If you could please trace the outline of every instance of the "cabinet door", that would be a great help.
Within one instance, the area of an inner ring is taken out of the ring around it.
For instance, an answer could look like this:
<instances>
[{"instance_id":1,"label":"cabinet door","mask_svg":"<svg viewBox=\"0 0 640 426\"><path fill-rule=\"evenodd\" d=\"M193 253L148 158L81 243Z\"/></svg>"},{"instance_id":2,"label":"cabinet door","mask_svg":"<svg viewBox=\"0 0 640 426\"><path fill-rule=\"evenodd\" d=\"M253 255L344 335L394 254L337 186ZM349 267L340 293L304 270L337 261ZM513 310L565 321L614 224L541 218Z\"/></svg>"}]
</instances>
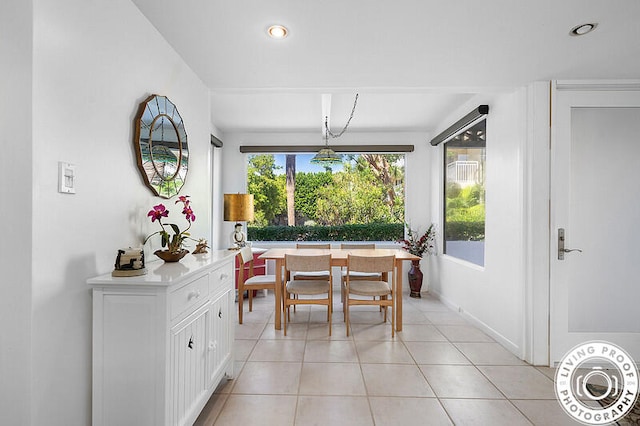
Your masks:
<instances>
[{"instance_id":1,"label":"cabinet door","mask_svg":"<svg viewBox=\"0 0 640 426\"><path fill-rule=\"evenodd\" d=\"M163 383L165 371L165 358L164 353L167 331L163 317L164 311L158 294L134 291L126 292L94 290L93 350L93 426L126 425L155 426L164 424L164 406L165 400Z\"/></svg>"},{"instance_id":2,"label":"cabinet door","mask_svg":"<svg viewBox=\"0 0 640 426\"><path fill-rule=\"evenodd\" d=\"M207 377L208 329L210 322L210 314L209 305L206 305L171 329L170 356L170 386L171 392L169 398L171 410L171 424L182 425L191 417L194 408L205 395L208 388Z\"/></svg>"},{"instance_id":3,"label":"cabinet door","mask_svg":"<svg viewBox=\"0 0 640 426\"><path fill-rule=\"evenodd\" d=\"M209 385L215 387L223 376L225 367L230 376L233 362L231 352L233 342L232 323L233 301L231 298L232 291L229 289L213 300L211 307L211 332L209 346L210 349L209 354Z\"/></svg>"}]
</instances>

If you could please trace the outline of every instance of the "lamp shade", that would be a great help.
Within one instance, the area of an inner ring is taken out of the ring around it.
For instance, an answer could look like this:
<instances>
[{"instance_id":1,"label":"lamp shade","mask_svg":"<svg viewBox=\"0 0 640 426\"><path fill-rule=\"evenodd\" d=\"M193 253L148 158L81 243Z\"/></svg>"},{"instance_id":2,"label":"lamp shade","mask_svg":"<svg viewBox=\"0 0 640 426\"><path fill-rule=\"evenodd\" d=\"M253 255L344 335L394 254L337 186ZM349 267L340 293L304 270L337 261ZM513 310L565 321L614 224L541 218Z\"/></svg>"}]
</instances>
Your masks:
<instances>
[{"instance_id":1,"label":"lamp shade","mask_svg":"<svg viewBox=\"0 0 640 426\"><path fill-rule=\"evenodd\" d=\"M338 164L342 162L342 158L341 155L337 154L329 148L322 148L309 162L316 164L327 165Z\"/></svg>"},{"instance_id":2,"label":"lamp shade","mask_svg":"<svg viewBox=\"0 0 640 426\"><path fill-rule=\"evenodd\" d=\"M247 221L249 222L254 220L254 198L253 194L224 194L224 221Z\"/></svg>"}]
</instances>

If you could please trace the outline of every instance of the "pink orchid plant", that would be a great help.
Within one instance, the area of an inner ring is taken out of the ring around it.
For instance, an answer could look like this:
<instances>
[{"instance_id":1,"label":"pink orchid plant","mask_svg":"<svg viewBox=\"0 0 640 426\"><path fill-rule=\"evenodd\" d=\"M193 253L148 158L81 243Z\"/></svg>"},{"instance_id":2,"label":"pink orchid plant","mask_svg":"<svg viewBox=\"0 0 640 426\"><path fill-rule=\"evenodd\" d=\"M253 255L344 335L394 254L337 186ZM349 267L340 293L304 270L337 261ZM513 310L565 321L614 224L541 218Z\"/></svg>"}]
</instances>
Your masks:
<instances>
[{"instance_id":1,"label":"pink orchid plant","mask_svg":"<svg viewBox=\"0 0 640 426\"><path fill-rule=\"evenodd\" d=\"M186 229L181 232L177 225L172 223L168 224L163 224L162 219L168 217L169 212L163 204L159 204L155 206L149 211L147 216L150 217L153 223L157 220L162 229L153 233L146 238L143 244L147 242L152 235L160 234L162 239L161 242L162 247L167 247L167 250L172 253L179 253L183 248L184 240L190 238L189 230L196 217L190 205L189 196L180 196L175 203L183 203L183 208L182 213L189 224ZM165 226L170 227L175 234L171 235L166 230Z\"/></svg>"}]
</instances>

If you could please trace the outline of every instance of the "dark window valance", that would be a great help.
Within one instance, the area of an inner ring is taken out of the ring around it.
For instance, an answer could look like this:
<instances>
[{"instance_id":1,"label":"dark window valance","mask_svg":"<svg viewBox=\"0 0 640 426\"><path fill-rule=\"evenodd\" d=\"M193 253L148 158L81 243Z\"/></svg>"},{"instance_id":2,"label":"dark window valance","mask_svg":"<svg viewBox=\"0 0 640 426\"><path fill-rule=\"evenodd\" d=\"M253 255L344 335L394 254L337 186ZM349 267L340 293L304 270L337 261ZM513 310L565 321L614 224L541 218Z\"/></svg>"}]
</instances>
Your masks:
<instances>
[{"instance_id":1,"label":"dark window valance","mask_svg":"<svg viewBox=\"0 0 640 426\"><path fill-rule=\"evenodd\" d=\"M445 142L458 134L489 113L489 105L481 105L456 122L431 140L430 143L432 146L436 146L441 143Z\"/></svg>"},{"instance_id":2,"label":"dark window valance","mask_svg":"<svg viewBox=\"0 0 640 426\"><path fill-rule=\"evenodd\" d=\"M334 152L341 153L391 153L414 152L414 145L329 145ZM239 147L241 153L257 154L270 153L268 154L287 153L303 153L307 152L312 153L317 152L326 146L322 145L307 145L301 146L295 145L265 146L248 145Z\"/></svg>"}]
</instances>

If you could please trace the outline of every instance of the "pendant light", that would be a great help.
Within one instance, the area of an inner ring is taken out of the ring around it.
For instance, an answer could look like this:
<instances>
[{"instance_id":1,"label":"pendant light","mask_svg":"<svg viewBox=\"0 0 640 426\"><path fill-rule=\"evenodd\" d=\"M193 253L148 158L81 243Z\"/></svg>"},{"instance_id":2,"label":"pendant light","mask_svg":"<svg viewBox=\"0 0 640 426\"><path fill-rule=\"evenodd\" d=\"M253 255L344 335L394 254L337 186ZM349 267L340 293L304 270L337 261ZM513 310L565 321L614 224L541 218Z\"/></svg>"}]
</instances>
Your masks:
<instances>
[{"instance_id":1,"label":"pendant light","mask_svg":"<svg viewBox=\"0 0 640 426\"><path fill-rule=\"evenodd\" d=\"M350 116L342 130L336 134L329 129L328 122L328 116L325 116L324 128L323 130L325 146L310 160L311 163L323 165L330 165L342 163L342 156L336 153L329 147L328 142L329 137L334 138L338 138L345 133L353 117L356 107L359 95L356 94L354 102Z\"/></svg>"}]
</instances>

